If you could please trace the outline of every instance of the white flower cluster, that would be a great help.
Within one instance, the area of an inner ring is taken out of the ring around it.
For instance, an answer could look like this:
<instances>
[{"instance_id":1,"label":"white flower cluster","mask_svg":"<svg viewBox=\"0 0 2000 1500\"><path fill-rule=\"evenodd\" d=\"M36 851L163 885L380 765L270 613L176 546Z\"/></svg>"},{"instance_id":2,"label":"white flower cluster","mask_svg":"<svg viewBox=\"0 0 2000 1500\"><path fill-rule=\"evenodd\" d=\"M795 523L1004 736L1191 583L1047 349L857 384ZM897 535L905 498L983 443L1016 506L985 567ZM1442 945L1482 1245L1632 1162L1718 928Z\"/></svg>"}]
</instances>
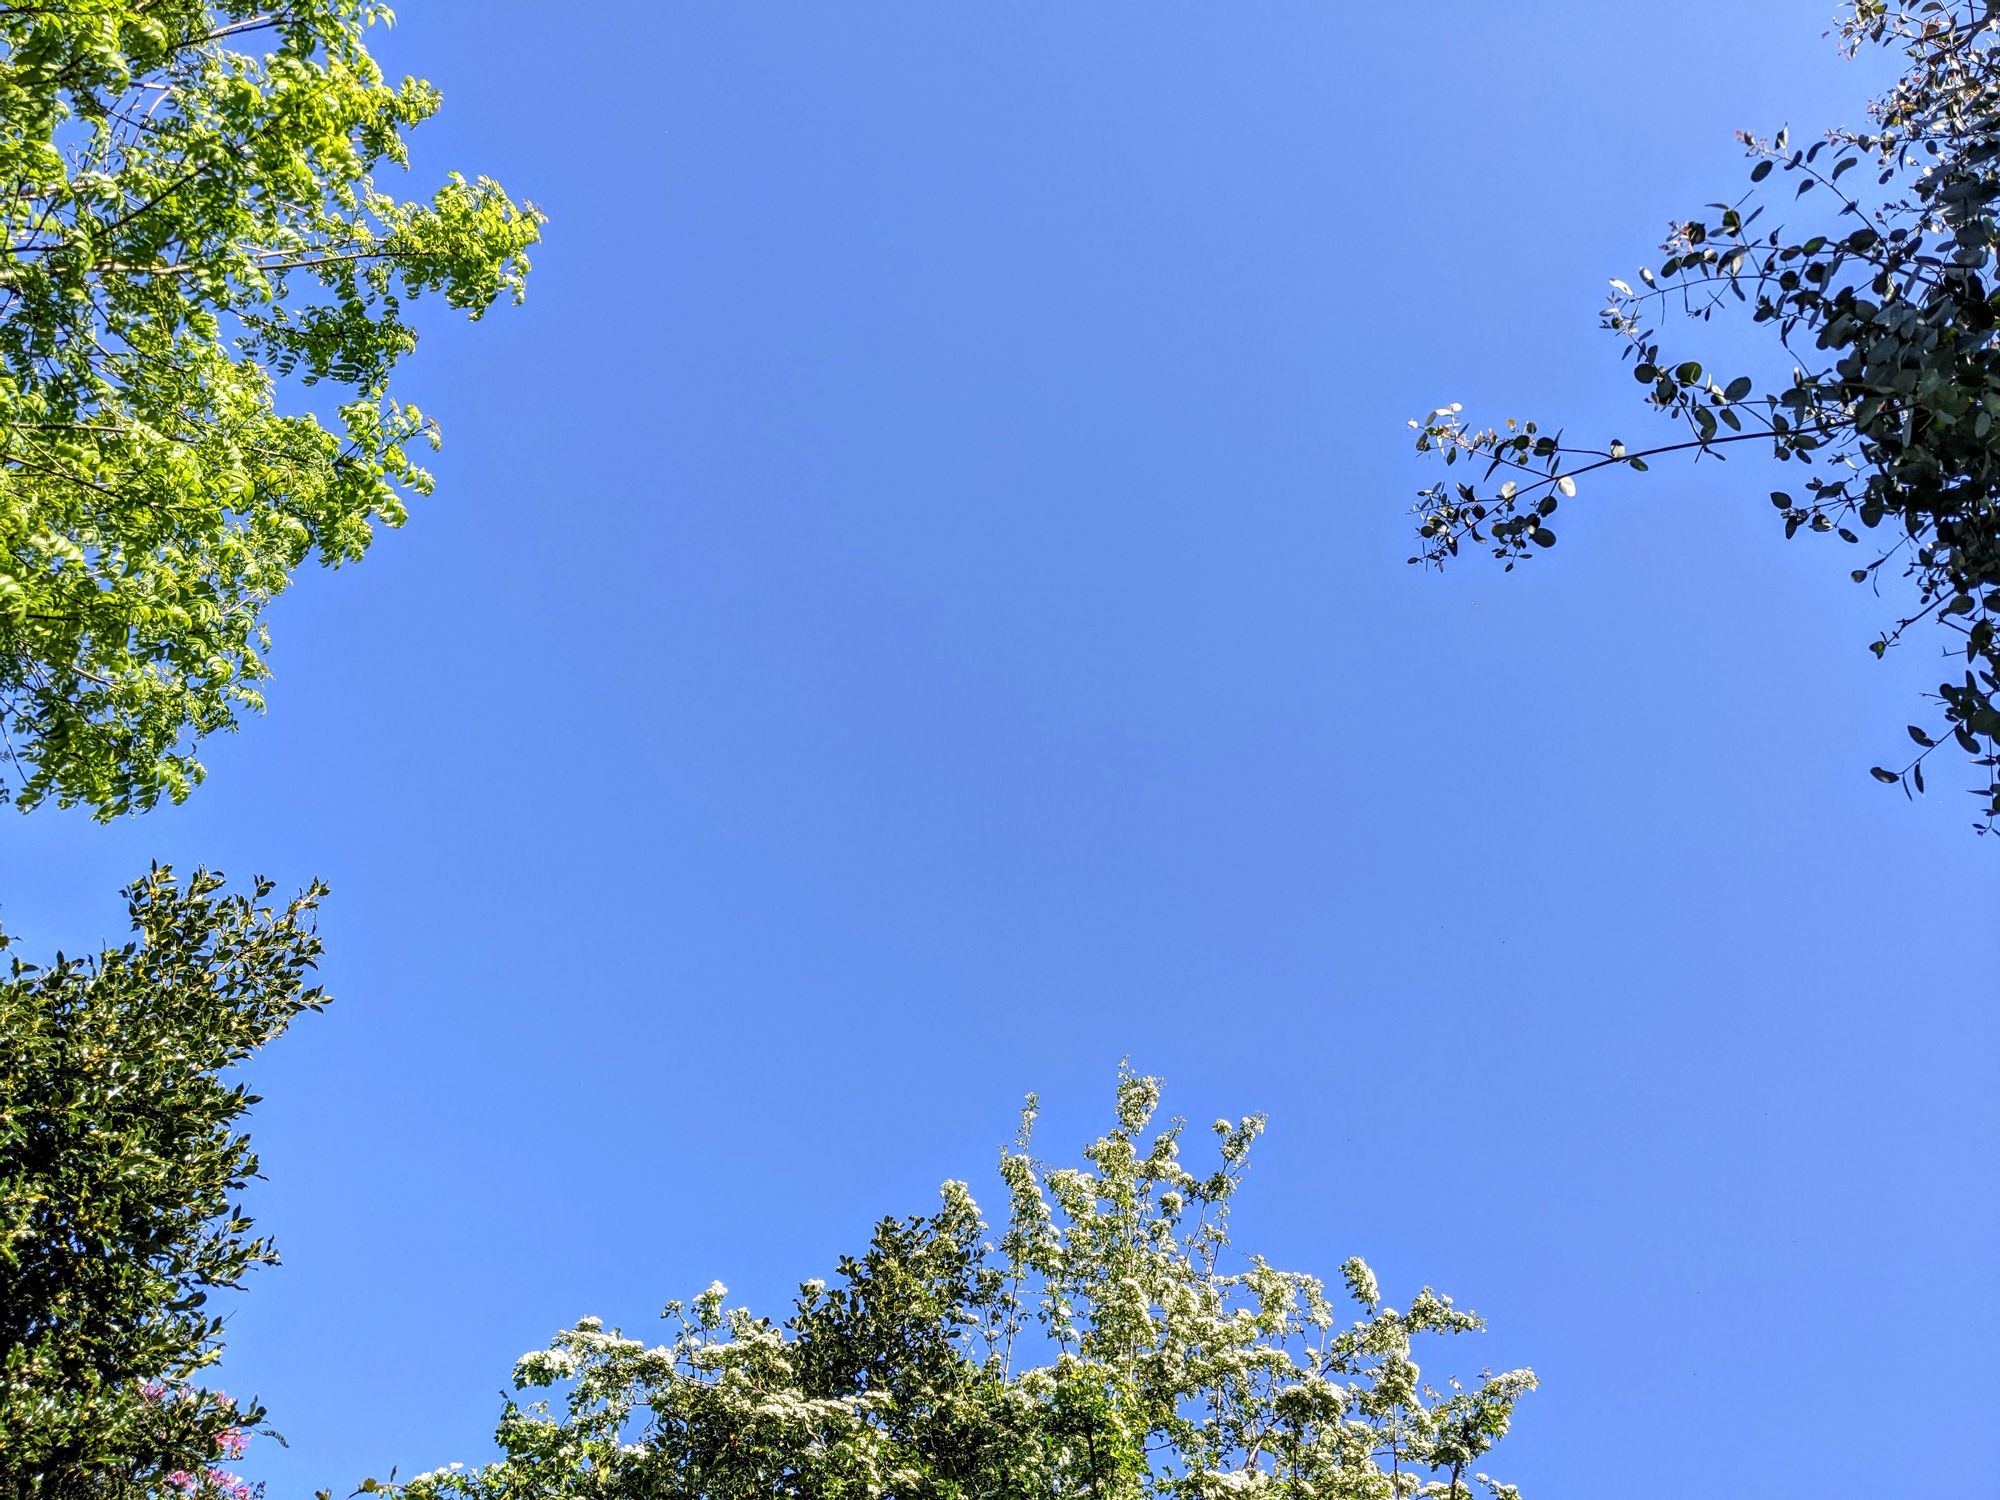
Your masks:
<instances>
[{"instance_id":1,"label":"white flower cluster","mask_svg":"<svg viewBox=\"0 0 2000 1500\"><path fill-rule=\"evenodd\" d=\"M775 1487L882 1497L927 1490L946 1472L957 1492L980 1492L966 1476L991 1463L1011 1491L1209 1498L1309 1494L1333 1500L1470 1500L1466 1483L1535 1379L1525 1370L1431 1391L1411 1351L1414 1337L1474 1333L1480 1321L1426 1287L1403 1312L1382 1305L1375 1274L1357 1257L1339 1270L1362 1319L1341 1330L1319 1279L1236 1256L1227 1231L1229 1209L1263 1120L1217 1121L1220 1167L1201 1178L1180 1165L1178 1122L1145 1139L1160 1097L1157 1082L1127 1074L1120 1079L1116 1127L1085 1149L1086 1167L1048 1167L1030 1154L1032 1100L1017 1145L1000 1158L1010 1215L995 1247L966 1184L946 1182L930 1219L884 1222L868 1255L844 1262L845 1295L829 1295L824 1280L803 1281L792 1318L780 1324L728 1306L722 1282L665 1309L674 1336L651 1349L589 1318L516 1363L517 1386L567 1386L566 1411L509 1407L499 1436L508 1456L481 1471L436 1471L412 1482L413 1500L517 1500L524 1495L657 1493L654 1476L728 1462L747 1494ZM1121 1473L1139 1488L1102 1488L1103 1472ZM1499 1500L1517 1497L1481 1477Z\"/></svg>"}]
</instances>

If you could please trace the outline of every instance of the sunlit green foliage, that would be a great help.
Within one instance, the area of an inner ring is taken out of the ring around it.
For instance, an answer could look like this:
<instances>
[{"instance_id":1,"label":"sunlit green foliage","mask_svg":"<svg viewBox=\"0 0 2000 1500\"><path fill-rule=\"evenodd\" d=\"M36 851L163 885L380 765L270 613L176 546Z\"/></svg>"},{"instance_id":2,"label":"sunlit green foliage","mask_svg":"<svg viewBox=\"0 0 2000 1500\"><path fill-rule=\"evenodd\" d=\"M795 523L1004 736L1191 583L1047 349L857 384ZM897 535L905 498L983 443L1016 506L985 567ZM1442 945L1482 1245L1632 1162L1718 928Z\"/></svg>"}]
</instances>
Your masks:
<instances>
[{"instance_id":1,"label":"sunlit green foliage","mask_svg":"<svg viewBox=\"0 0 2000 1500\"><path fill-rule=\"evenodd\" d=\"M507 1403L497 1435L506 1457L481 1469L440 1469L402 1485L365 1484L413 1500L697 1500L814 1496L945 1500L1253 1496L1346 1500L1515 1494L1479 1471L1535 1377L1527 1369L1429 1385L1411 1355L1417 1337L1474 1333L1481 1322L1427 1287L1401 1309L1384 1305L1367 1265L1350 1259L1340 1273L1359 1317L1340 1315L1313 1276L1281 1271L1232 1247L1228 1215L1262 1119L1215 1122L1219 1160L1203 1175L1182 1164L1180 1122L1148 1135L1160 1095L1157 1080L1121 1074L1115 1126L1084 1150L1085 1166L1054 1168L1029 1153L1033 1100L1000 1170L1010 1200L1006 1230L993 1241L965 1184L948 1182L933 1216L880 1222L866 1254L840 1262L838 1284L804 1283L782 1325L727 1305L722 1285L667 1308L668 1340L651 1348L589 1318L516 1364L517 1389L564 1388L560 1402Z\"/></svg>"},{"instance_id":2,"label":"sunlit green foliage","mask_svg":"<svg viewBox=\"0 0 2000 1500\"><path fill-rule=\"evenodd\" d=\"M1870 129L1831 131L1808 147L1746 135L1753 183L1783 183L1803 228L1771 228L1753 192L1677 226L1660 267L1639 272L1640 288L1618 280L1603 325L1620 337L1649 404L1684 426L1686 438L1655 446L1579 446L1532 422L1477 429L1453 405L1417 421L1419 450L1482 468L1477 482L1438 483L1419 497L1424 560L1441 566L1465 542L1489 546L1509 567L1555 542L1552 517L1579 477L1604 468L1646 469L1648 459L1674 451L1718 457L1733 443L1758 443L1802 471L1798 482L1769 495L1787 534L1826 534L1865 551L1848 569L1852 581L1904 598L1899 619L1870 646L1878 658L1919 623L1945 632L1948 667L1930 724L1908 727L1916 750L1873 776L1921 792L1926 757L1951 742L1980 769L1981 832L2000 821L2000 415L2000 281L1993 266L2000 187L2000 0L1854 0L1840 26L1846 44L1900 47L1909 66L1895 88L1872 106ZM1703 321L1740 303L1777 339L1782 375L1720 377L1701 361L1665 351L1652 324L1664 303Z\"/></svg>"},{"instance_id":3,"label":"sunlit green foliage","mask_svg":"<svg viewBox=\"0 0 2000 1500\"><path fill-rule=\"evenodd\" d=\"M321 949L311 926L318 886L280 910L267 907L268 883L248 894L224 895L220 877L200 871L184 883L158 868L127 891L135 941L93 957L33 966L17 958L0 986L0 1494L15 1500L71 1500L205 1490L216 1461L231 1458L262 1412L188 1383L219 1356L220 1321L205 1304L211 1289L236 1286L249 1269L277 1258L233 1201L258 1166L239 1125L255 1096L220 1076L326 997L308 981Z\"/></svg>"},{"instance_id":4,"label":"sunlit green foliage","mask_svg":"<svg viewBox=\"0 0 2000 1500\"><path fill-rule=\"evenodd\" d=\"M192 746L261 704L265 607L310 555L334 565L362 555L376 522L400 524L407 497L430 488L408 445L436 438L423 412L390 396L391 373L416 343L404 303L430 293L477 318L501 295L519 298L540 219L487 180L452 177L426 201L402 201L376 184L378 168L405 163L404 133L438 109L438 93L419 80L386 83L363 43L365 29L388 13L370 0L64 0L59 5L0 4L0 652L0 798L85 804L104 817L184 795L203 773Z\"/></svg>"}]
</instances>

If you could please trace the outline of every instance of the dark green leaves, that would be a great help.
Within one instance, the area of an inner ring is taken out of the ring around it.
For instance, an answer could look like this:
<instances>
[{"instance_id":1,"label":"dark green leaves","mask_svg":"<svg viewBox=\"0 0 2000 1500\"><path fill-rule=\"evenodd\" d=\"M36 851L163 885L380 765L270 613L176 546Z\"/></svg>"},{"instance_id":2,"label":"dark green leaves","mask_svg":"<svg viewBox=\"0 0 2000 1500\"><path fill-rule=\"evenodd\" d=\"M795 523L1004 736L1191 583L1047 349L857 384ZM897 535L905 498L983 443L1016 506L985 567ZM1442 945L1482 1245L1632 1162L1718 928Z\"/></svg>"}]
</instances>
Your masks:
<instances>
[{"instance_id":1,"label":"dark green leaves","mask_svg":"<svg viewBox=\"0 0 2000 1500\"><path fill-rule=\"evenodd\" d=\"M1673 424L1653 447L1569 446L1533 454L1550 483L1617 463L1638 470L1664 452L1722 458L1744 443L1795 469L1795 479L1769 494L1786 538L1828 536L1881 549L1865 566L1840 565L1847 577L1903 594L1894 624L1869 645L1878 658L1919 625L1944 632L1943 646L1969 668L1962 682L1940 686L1921 746L1926 756L1948 739L1971 758L1990 812L1982 828L2000 819L2000 378L2000 303L1989 274L2000 233L2000 148L1993 133L2000 72L1986 0L1867 1L1850 5L1844 39L1902 47L1905 70L1865 131L1842 130L1795 152L1782 131L1768 142L1745 135L1757 184L1781 167L1795 176L1797 199L1868 161L1889 189L1874 208L1833 191L1820 197L1819 222L1751 235L1764 204L1718 203L1677 225L1643 294L1618 281L1603 326L1622 340L1649 405ZM1772 363L1793 373L1765 384L1746 374L1719 385L1699 361L1668 350L1654 324L1664 308L1679 308L1702 326L1740 301L1773 339ZM1464 540L1485 543L1510 568L1536 551L1539 527L1503 509L1476 534L1464 523L1488 497L1481 491L1444 508L1428 490L1419 499L1431 562L1442 565ZM1472 428L1455 415L1429 434L1432 449L1500 454L1512 435ZM1924 772L1916 763L1877 777L1921 792Z\"/></svg>"},{"instance_id":2,"label":"dark green leaves","mask_svg":"<svg viewBox=\"0 0 2000 1500\"><path fill-rule=\"evenodd\" d=\"M49 1499L166 1493L169 1472L200 1473L228 1429L255 1424L261 1413L187 1386L219 1354L220 1321L207 1310L206 1294L277 1258L232 1205L257 1166L240 1125L253 1096L224 1074L326 997L308 984L321 949L311 927L320 887L282 908L268 907L265 883L246 895L224 895L220 877L200 871L184 883L160 868L128 890L134 944L37 968L18 962L0 986L0 1441L0 1493Z\"/></svg>"}]
</instances>

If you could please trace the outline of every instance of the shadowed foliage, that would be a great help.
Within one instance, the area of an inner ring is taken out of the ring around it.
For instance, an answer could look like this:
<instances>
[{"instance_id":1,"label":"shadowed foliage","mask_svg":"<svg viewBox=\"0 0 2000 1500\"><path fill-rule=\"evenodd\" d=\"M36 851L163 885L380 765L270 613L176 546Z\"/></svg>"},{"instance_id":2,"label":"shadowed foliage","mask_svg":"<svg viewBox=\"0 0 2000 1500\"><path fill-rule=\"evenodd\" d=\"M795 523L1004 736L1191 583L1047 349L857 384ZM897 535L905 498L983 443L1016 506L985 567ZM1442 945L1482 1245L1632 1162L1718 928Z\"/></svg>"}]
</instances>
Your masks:
<instances>
[{"instance_id":1,"label":"shadowed foliage","mask_svg":"<svg viewBox=\"0 0 2000 1500\"><path fill-rule=\"evenodd\" d=\"M0 1495L22 1500L78 1500L196 1488L263 1412L188 1383L220 1355L220 1324L206 1297L277 1257L233 1200L258 1167L241 1120L257 1096L221 1076L326 998L307 982L321 950L311 922L322 889L315 885L282 909L264 905L272 887L260 881L249 894L225 894L220 876L200 871L184 882L159 867L127 891L135 939L116 950L36 966L17 957L0 988Z\"/></svg>"},{"instance_id":2,"label":"shadowed foliage","mask_svg":"<svg viewBox=\"0 0 2000 1500\"><path fill-rule=\"evenodd\" d=\"M1908 70L1872 110L1868 128L1833 130L1808 146L1746 134L1752 191L1678 225L1658 267L1641 270L1639 287L1616 280L1603 325L1619 337L1649 406L1673 419L1686 434L1668 443L1579 445L1533 420L1480 429L1451 405L1415 422L1418 449L1475 472L1425 489L1418 500L1423 561L1440 567L1467 543L1489 547L1509 568L1556 542L1554 514L1582 477L1606 469L1642 470L1663 453L1721 458L1735 444L1759 445L1800 472L1796 481L1769 496L1787 536L1828 536L1860 552L1844 564L1852 581L1899 600L1897 619L1869 647L1879 658L1920 624L1943 636L1947 671L1924 722L1906 729L1914 748L1871 772L1878 781L1921 793L1928 756L1948 743L1969 758L1980 776L1978 830L1991 831L2000 811L2000 336L2000 281L1995 275L1996 204L2000 204L2000 2L1985 0L1856 1L1841 21L1845 44L1900 47ZM1655 326L1665 309L1702 321L1739 309L1773 336L1772 374L1727 376L1662 343ZM1784 186L1783 209L1766 217L1765 182Z\"/></svg>"}]
</instances>

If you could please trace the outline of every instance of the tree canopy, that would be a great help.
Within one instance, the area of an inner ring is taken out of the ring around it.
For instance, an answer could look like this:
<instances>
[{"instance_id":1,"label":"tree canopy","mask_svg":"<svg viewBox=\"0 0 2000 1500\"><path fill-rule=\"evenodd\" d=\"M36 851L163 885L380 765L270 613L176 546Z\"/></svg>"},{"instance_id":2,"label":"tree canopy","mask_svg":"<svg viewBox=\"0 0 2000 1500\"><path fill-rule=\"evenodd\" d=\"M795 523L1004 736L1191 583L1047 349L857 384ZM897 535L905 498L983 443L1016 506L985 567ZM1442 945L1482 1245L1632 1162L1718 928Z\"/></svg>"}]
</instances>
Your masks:
<instances>
[{"instance_id":1,"label":"tree canopy","mask_svg":"<svg viewBox=\"0 0 2000 1500\"><path fill-rule=\"evenodd\" d=\"M316 885L280 909L267 905L271 884L228 895L219 875L198 871L184 882L158 867L127 890L134 940L118 949L38 966L16 957L0 988L0 1493L18 1500L63 1500L231 1487L221 1462L234 1457L262 1410L190 1383L220 1355L220 1323L205 1298L277 1256L233 1199L258 1168L240 1121L257 1096L219 1076L327 999L309 980L321 950L311 922L322 890Z\"/></svg>"},{"instance_id":2,"label":"tree canopy","mask_svg":"<svg viewBox=\"0 0 2000 1500\"><path fill-rule=\"evenodd\" d=\"M1510 568L1556 542L1553 515L1582 477L1606 469L1646 470L1648 460L1669 452L1719 457L1734 444L1762 445L1800 477L1769 496L1787 536L1828 536L1860 551L1847 565L1851 581L1896 599L1897 616L1870 646L1879 658L1919 625L1942 634L1949 666L1925 722L1907 728L1915 747L1871 774L1921 793L1927 757L1948 742L1970 758L1980 777L1981 832L2000 821L2000 340L2000 280L1993 265L2000 186L2000 0L1852 0L1839 27L1845 45L1901 48L1908 68L1859 129L1833 129L1809 145L1748 134L1751 192L1679 224L1637 287L1618 279L1602 321L1620 340L1647 403L1685 431L1669 443L1580 445L1534 421L1477 427L1453 404L1416 421L1418 450L1481 469L1476 480L1439 482L1420 493L1421 561L1441 566L1467 543L1487 547ZM1655 325L1666 308L1705 322L1740 305L1773 337L1785 375L1727 375L1663 343ZM1795 227L1771 224L1757 195L1781 183Z\"/></svg>"},{"instance_id":3,"label":"tree canopy","mask_svg":"<svg viewBox=\"0 0 2000 1500\"><path fill-rule=\"evenodd\" d=\"M1412 1355L1417 1339L1476 1333L1481 1320L1427 1287L1400 1308L1386 1304L1364 1262L1347 1260L1339 1276L1359 1316L1344 1320L1315 1276L1280 1270L1232 1245L1229 1212L1263 1119L1216 1120L1217 1161L1203 1173L1182 1163L1182 1121L1152 1131L1160 1083L1125 1071L1118 1082L1115 1124L1084 1150L1084 1166L1053 1166L1031 1154L1034 1099L1000 1167L1010 1206L996 1242L965 1183L949 1182L933 1215L880 1221L865 1253L839 1261L837 1283L804 1282L783 1324L729 1305L723 1285L667 1307L668 1339L653 1347L588 1318L516 1364L517 1390L563 1389L558 1400L507 1401L497 1433L505 1457L484 1467L438 1469L399 1486L368 1482L362 1489L417 1500L523 1500L586 1495L613 1500L892 1496L944 1500L1253 1496L1353 1500L1516 1494L1481 1470L1535 1376L1525 1369L1428 1382Z\"/></svg>"},{"instance_id":4,"label":"tree canopy","mask_svg":"<svg viewBox=\"0 0 2000 1500\"><path fill-rule=\"evenodd\" d=\"M387 83L363 42L367 27L390 16L375 0L67 0L61 5L0 5L0 468L0 743L0 799L87 804L103 817L185 796L202 773L195 742L261 705L266 607L309 556L334 565L361 557L377 522L400 525L408 497L431 488L411 445L437 438L430 418L390 392L392 373L417 342L405 304L432 293L477 319L499 296L520 298L541 216L487 179L451 176L426 201L401 200L375 183L378 168L407 165L404 134L439 108L438 91L416 79Z\"/></svg>"}]
</instances>

